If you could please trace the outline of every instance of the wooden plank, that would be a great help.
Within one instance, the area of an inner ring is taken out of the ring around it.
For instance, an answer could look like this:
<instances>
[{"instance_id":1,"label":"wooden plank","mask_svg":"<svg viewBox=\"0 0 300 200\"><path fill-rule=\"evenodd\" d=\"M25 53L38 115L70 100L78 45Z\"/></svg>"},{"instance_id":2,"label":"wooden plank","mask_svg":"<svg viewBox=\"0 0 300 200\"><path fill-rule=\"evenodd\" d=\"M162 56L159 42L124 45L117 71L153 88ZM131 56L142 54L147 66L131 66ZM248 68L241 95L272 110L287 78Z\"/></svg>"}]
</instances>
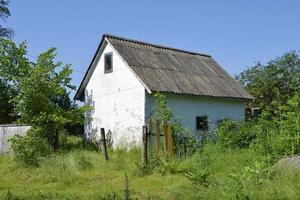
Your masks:
<instances>
[{"instance_id":1,"label":"wooden plank","mask_svg":"<svg viewBox=\"0 0 300 200\"><path fill-rule=\"evenodd\" d=\"M160 153L160 135L161 137L160 130L160 121L158 120L156 120L156 153L158 157Z\"/></svg>"},{"instance_id":2,"label":"wooden plank","mask_svg":"<svg viewBox=\"0 0 300 200\"><path fill-rule=\"evenodd\" d=\"M152 150L152 146L151 142L152 144L151 138L153 130L153 122L151 118L149 121L149 126L147 130L148 142L148 152L151 152Z\"/></svg>"},{"instance_id":3,"label":"wooden plank","mask_svg":"<svg viewBox=\"0 0 300 200\"><path fill-rule=\"evenodd\" d=\"M169 147L168 142L169 138L168 137L168 129L167 122L164 122L164 132L165 146L165 152L168 152L168 145Z\"/></svg>"},{"instance_id":4,"label":"wooden plank","mask_svg":"<svg viewBox=\"0 0 300 200\"><path fill-rule=\"evenodd\" d=\"M141 150L142 156L142 165L146 166L148 163L147 145L148 141L147 143L148 136L147 138L147 126L143 126L142 129L143 133L142 131L142 146Z\"/></svg>"},{"instance_id":5,"label":"wooden plank","mask_svg":"<svg viewBox=\"0 0 300 200\"><path fill-rule=\"evenodd\" d=\"M101 138L103 149L104 157L106 161L109 160L107 150L106 140L105 135L105 129L103 128L101 128Z\"/></svg>"},{"instance_id":6,"label":"wooden plank","mask_svg":"<svg viewBox=\"0 0 300 200\"><path fill-rule=\"evenodd\" d=\"M168 132L167 130L168 134L168 153L169 159L172 159L173 157L173 142L172 133L171 126L172 125L168 124L168 130L167 128Z\"/></svg>"}]
</instances>

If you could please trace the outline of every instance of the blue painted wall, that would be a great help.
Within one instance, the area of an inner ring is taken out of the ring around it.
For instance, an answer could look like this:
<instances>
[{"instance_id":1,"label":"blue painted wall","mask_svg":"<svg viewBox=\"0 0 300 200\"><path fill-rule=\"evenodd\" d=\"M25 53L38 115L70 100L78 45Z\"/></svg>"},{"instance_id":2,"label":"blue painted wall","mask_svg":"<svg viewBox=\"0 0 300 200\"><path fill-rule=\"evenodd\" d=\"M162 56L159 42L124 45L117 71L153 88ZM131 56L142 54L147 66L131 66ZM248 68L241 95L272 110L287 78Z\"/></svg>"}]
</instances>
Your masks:
<instances>
[{"instance_id":1,"label":"blue painted wall","mask_svg":"<svg viewBox=\"0 0 300 200\"><path fill-rule=\"evenodd\" d=\"M194 131L196 130L196 116L208 116L209 125L210 129L215 128L219 120L225 119L229 119L237 121L244 120L244 111L245 105L244 101L237 99L215 98L199 96L189 95L183 95L175 94L165 93L168 107L172 110L175 116L181 118L182 124L185 127L190 129ZM146 121L152 113L155 100L153 94L147 94L146 92L145 112L146 116L145 117Z\"/></svg>"}]
</instances>

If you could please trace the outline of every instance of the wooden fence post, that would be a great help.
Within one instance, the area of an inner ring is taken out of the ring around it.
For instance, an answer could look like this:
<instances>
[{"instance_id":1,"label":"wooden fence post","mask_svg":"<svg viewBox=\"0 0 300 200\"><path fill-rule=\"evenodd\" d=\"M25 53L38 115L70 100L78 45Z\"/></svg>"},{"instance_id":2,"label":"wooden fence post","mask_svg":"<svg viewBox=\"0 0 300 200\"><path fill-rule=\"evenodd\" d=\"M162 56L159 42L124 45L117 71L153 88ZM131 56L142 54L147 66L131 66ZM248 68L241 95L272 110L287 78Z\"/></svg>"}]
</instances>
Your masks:
<instances>
[{"instance_id":1,"label":"wooden fence post","mask_svg":"<svg viewBox=\"0 0 300 200\"><path fill-rule=\"evenodd\" d=\"M164 123L164 127L162 128L164 128L164 132L165 146L165 152L168 152L168 145L169 147L168 142L169 139L168 134L168 128L166 120Z\"/></svg>"},{"instance_id":2,"label":"wooden fence post","mask_svg":"<svg viewBox=\"0 0 300 200\"><path fill-rule=\"evenodd\" d=\"M147 126L143 126L142 131L143 131L142 134L142 150L141 148L142 152L142 163L145 167L146 166L148 162L147 147L147 142L148 136L147 131L148 133L147 128Z\"/></svg>"},{"instance_id":3,"label":"wooden fence post","mask_svg":"<svg viewBox=\"0 0 300 200\"><path fill-rule=\"evenodd\" d=\"M107 150L106 140L105 135L105 129L103 128L101 128L101 140L103 148L103 152L104 154L105 160L109 160Z\"/></svg>"},{"instance_id":4,"label":"wooden fence post","mask_svg":"<svg viewBox=\"0 0 300 200\"><path fill-rule=\"evenodd\" d=\"M156 120L156 152L157 156L159 156L160 150L160 121L158 120Z\"/></svg>"},{"instance_id":5,"label":"wooden fence post","mask_svg":"<svg viewBox=\"0 0 300 200\"><path fill-rule=\"evenodd\" d=\"M148 152L151 152L152 148L151 142L151 138L153 129L153 122L151 118L149 121L149 126L147 130L148 140Z\"/></svg>"},{"instance_id":6,"label":"wooden fence post","mask_svg":"<svg viewBox=\"0 0 300 200\"><path fill-rule=\"evenodd\" d=\"M168 135L167 133L168 137L168 153L169 159L172 159L173 157L173 144L172 133L171 126L172 125L168 124L167 129Z\"/></svg>"}]
</instances>

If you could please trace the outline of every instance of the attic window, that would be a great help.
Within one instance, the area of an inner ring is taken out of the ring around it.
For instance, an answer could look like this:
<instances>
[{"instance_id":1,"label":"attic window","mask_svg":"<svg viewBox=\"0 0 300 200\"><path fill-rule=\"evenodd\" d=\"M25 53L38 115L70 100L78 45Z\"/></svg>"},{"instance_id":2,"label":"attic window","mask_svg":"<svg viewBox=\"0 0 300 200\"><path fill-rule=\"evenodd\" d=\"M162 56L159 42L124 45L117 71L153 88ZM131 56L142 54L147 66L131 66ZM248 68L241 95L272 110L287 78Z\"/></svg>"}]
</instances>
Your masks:
<instances>
[{"instance_id":1,"label":"attic window","mask_svg":"<svg viewBox=\"0 0 300 200\"><path fill-rule=\"evenodd\" d=\"M111 53L106 53L104 57L104 73L111 73L113 70L113 54Z\"/></svg>"},{"instance_id":2,"label":"attic window","mask_svg":"<svg viewBox=\"0 0 300 200\"><path fill-rule=\"evenodd\" d=\"M207 116L197 116L196 119L196 129L199 130L208 130L208 120Z\"/></svg>"}]
</instances>

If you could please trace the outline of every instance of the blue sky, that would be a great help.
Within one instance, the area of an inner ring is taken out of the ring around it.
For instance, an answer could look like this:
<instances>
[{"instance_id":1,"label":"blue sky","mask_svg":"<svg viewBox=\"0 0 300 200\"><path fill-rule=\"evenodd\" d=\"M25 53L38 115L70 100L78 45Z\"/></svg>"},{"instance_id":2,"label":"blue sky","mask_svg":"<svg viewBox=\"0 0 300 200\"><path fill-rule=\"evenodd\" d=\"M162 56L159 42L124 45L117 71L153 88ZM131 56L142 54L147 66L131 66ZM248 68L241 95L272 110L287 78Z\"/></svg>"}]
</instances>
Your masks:
<instances>
[{"instance_id":1,"label":"blue sky","mask_svg":"<svg viewBox=\"0 0 300 200\"><path fill-rule=\"evenodd\" d=\"M10 7L12 16L8 19L7 24L15 30L14 41L19 42L26 40L28 44L29 55L35 56L51 47L57 47L58 59L64 63L72 64L74 70L73 83L78 86L91 60L103 33L109 33L125 37L208 54L212 55L222 67L232 75L237 74L258 61L265 62L290 50L300 50L300 1L296 0L228 0L224 1L218 0L197 1L157 0L118 0L105 1L97 0L39 0L12 0Z\"/></svg>"}]
</instances>

